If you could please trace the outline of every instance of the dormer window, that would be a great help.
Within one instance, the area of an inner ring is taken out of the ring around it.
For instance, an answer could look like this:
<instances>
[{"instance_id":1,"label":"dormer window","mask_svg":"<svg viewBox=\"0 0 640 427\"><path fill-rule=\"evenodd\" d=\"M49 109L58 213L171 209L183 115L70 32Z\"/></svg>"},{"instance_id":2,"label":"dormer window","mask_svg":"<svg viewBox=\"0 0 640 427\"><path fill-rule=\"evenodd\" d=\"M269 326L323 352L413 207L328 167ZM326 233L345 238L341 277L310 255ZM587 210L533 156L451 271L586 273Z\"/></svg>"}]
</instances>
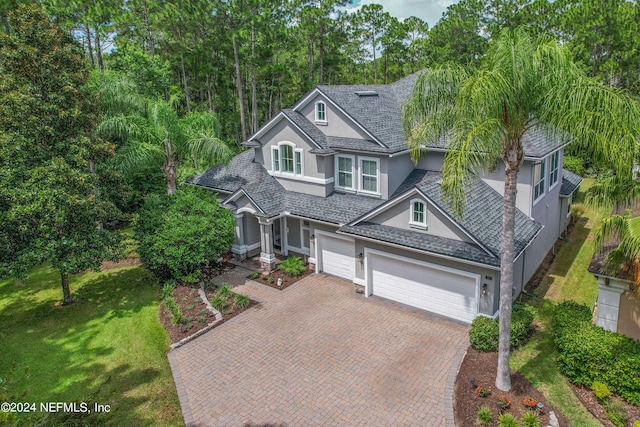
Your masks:
<instances>
[{"instance_id":1,"label":"dormer window","mask_svg":"<svg viewBox=\"0 0 640 427\"><path fill-rule=\"evenodd\" d=\"M317 101L315 105L315 119L316 123L325 123L327 122L326 113L326 104L321 101Z\"/></svg>"},{"instance_id":2,"label":"dormer window","mask_svg":"<svg viewBox=\"0 0 640 427\"><path fill-rule=\"evenodd\" d=\"M427 227L426 222L426 210L425 203L419 199L411 200L410 217L410 225L414 227L425 228Z\"/></svg>"},{"instance_id":3,"label":"dormer window","mask_svg":"<svg viewBox=\"0 0 640 427\"><path fill-rule=\"evenodd\" d=\"M303 150L296 148L295 144L288 142L281 142L276 146L272 146L272 171L280 174L303 175L304 169L304 163Z\"/></svg>"}]
</instances>

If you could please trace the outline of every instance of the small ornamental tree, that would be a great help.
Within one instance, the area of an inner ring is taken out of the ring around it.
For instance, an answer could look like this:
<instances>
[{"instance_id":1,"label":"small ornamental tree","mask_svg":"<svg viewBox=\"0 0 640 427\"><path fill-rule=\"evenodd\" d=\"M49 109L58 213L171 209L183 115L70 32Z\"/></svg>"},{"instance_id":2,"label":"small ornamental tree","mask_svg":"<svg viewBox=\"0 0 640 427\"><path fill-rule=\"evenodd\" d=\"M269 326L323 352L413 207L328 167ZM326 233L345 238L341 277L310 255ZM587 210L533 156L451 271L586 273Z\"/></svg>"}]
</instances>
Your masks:
<instances>
[{"instance_id":1,"label":"small ornamental tree","mask_svg":"<svg viewBox=\"0 0 640 427\"><path fill-rule=\"evenodd\" d=\"M173 197L153 195L149 196L140 212L135 231L140 244L139 249L140 258L150 268L157 271L167 270L175 278L186 275L207 263L216 261L220 254L228 251L233 242L235 227L235 220L229 211L220 207L210 193L206 193L190 188L181 188Z\"/></svg>"}]
</instances>

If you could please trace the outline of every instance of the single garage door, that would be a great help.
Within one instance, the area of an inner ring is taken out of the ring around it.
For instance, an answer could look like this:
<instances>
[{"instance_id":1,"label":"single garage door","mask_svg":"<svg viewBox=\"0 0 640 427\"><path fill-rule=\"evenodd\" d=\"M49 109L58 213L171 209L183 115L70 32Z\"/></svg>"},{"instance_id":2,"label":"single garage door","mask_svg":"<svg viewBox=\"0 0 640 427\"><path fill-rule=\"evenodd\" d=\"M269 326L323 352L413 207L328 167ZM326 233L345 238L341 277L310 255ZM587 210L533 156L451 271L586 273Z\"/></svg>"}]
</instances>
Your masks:
<instances>
[{"instance_id":1,"label":"single garage door","mask_svg":"<svg viewBox=\"0 0 640 427\"><path fill-rule=\"evenodd\" d=\"M477 313L477 306L476 293L478 286L479 276L474 274L395 256L392 258L383 254L368 252L367 259L369 273L368 277L373 288L372 293L378 296L469 323L474 319Z\"/></svg>"},{"instance_id":2,"label":"single garage door","mask_svg":"<svg viewBox=\"0 0 640 427\"><path fill-rule=\"evenodd\" d=\"M319 239L320 244L319 248L321 253L320 256L319 271L323 272L347 279L352 280L355 276L355 260L354 256L355 248L354 241L330 236L320 236Z\"/></svg>"}]
</instances>

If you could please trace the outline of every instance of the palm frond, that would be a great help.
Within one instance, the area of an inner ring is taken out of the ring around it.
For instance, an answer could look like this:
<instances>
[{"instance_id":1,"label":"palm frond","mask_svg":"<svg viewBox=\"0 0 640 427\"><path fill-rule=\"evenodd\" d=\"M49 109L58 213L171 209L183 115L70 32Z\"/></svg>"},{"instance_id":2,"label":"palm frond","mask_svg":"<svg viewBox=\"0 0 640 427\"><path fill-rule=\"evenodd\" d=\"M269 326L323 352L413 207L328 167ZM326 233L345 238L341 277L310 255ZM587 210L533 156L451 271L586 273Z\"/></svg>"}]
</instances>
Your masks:
<instances>
[{"instance_id":1,"label":"palm frond","mask_svg":"<svg viewBox=\"0 0 640 427\"><path fill-rule=\"evenodd\" d=\"M200 133L192 135L187 141L187 147L188 149L196 159L206 161L204 162L221 161L226 162L236 153L226 143L215 136L213 131L207 132L202 130Z\"/></svg>"},{"instance_id":2,"label":"palm frond","mask_svg":"<svg viewBox=\"0 0 640 427\"><path fill-rule=\"evenodd\" d=\"M118 151L116 158L116 163L119 169L124 173L128 174L134 172L137 168L147 167L155 165L160 166L164 160L166 156L161 147L157 145L143 142L137 142L133 141Z\"/></svg>"}]
</instances>

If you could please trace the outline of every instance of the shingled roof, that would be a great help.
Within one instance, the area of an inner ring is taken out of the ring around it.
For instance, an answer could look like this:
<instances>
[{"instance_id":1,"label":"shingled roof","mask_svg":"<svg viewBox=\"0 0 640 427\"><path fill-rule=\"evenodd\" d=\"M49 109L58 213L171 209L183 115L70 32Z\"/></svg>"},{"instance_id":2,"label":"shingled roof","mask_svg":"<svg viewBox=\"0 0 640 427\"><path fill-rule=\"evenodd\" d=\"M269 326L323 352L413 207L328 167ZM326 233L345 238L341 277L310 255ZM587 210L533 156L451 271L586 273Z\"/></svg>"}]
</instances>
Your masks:
<instances>
[{"instance_id":1,"label":"shingled roof","mask_svg":"<svg viewBox=\"0 0 640 427\"><path fill-rule=\"evenodd\" d=\"M443 197L440 182L442 177L441 173L437 172L415 169L400 186L394 194L389 203L393 203L394 199L415 188L426 196L437 208L443 212L459 225L459 227L496 257L501 256L503 205L503 197L496 191L478 177L474 177L473 183L466 190L465 195L466 199L465 208L461 219L458 219L455 213ZM521 211L516 209L515 226L515 256L518 256L541 230L542 225L530 219Z\"/></svg>"},{"instance_id":2,"label":"shingled roof","mask_svg":"<svg viewBox=\"0 0 640 427\"><path fill-rule=\"evenodd\" d=\"M333 86L323 85L316 87L319 91L345 111L349 116L370 133L391 152L406 150L406 139L404 134L401 114L403 102L407 100L420 73L414 73L392 84L384 85L337 85ZM369 92L368 96L360 96L358 92ZM372 96L372 92L376 94Z\"/></svg>"},{"instance_id":3,"label":"shingled roof","mask_svg":"<svg viewBox=\"0 0 640 427\"><path fill-rule=\"evenodd\" d=\"M578 175L571 172L565 169L561 172L563 173L562 178L562 183L560 191L560 196L564 196L567 197L574 193L577 189L582 181L582 178Z\"/></svg>"}]
</instances>

